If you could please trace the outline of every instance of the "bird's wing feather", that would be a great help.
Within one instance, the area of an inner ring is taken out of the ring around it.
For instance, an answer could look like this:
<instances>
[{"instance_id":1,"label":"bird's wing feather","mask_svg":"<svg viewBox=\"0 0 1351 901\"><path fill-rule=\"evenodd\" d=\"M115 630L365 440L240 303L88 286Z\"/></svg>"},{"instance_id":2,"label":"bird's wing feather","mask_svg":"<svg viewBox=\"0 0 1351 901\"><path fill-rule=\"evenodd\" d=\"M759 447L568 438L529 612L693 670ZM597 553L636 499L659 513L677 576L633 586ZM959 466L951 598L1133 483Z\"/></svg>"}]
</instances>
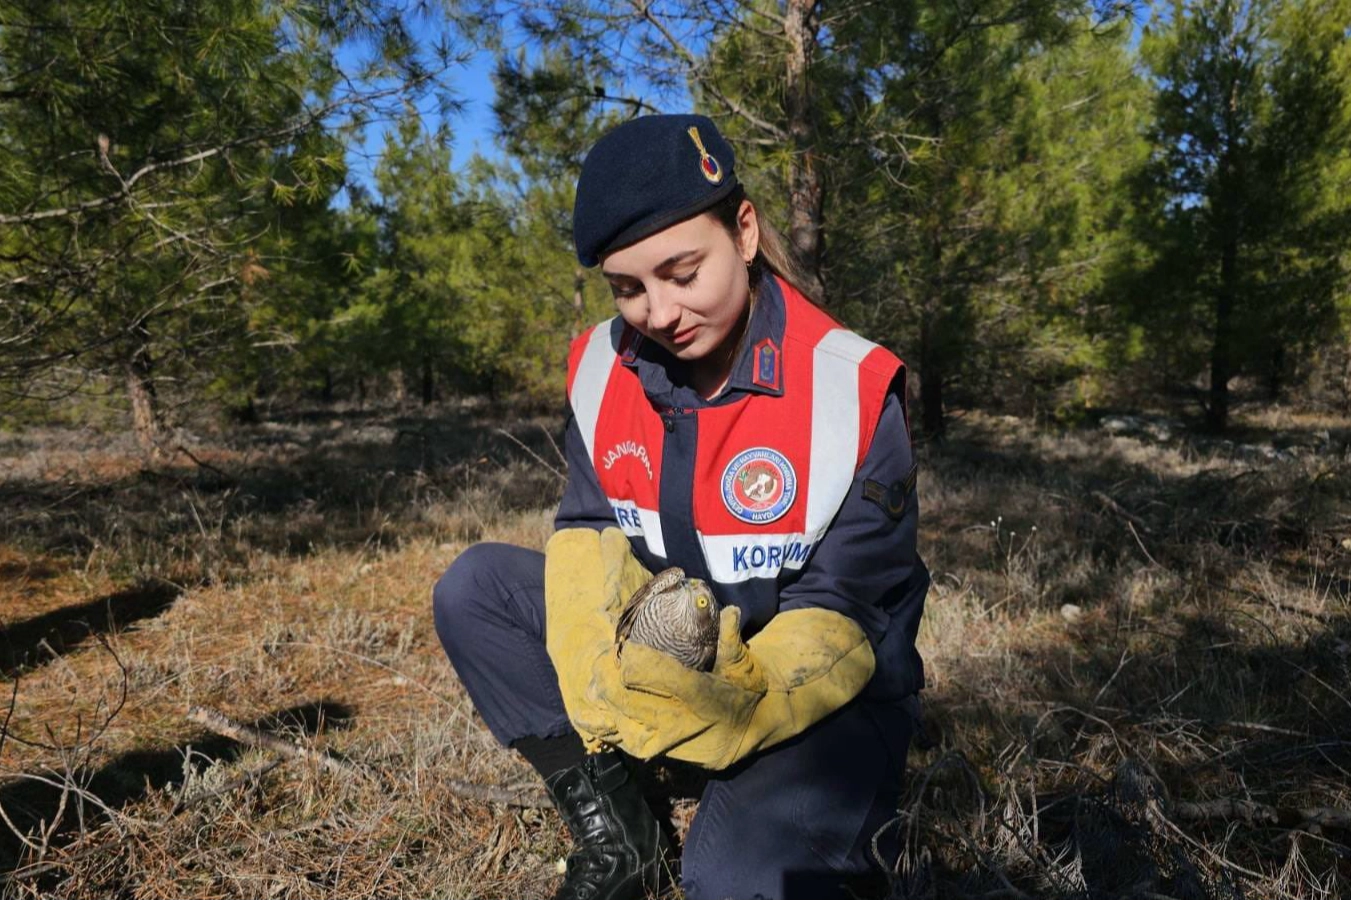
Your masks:
<instances>
[{"instance_id":1,"label":"bird's wing feather","mask_svg":"<svg viewBox=\"0 0 1351 901\"><path fill-rule=\"evenodd\" d=\"M622 651L622 645L631 633L633 625L639 611L651 597L674 588L686 577L682 568L670 567L654 577L633 594L619 618L616 626L615 643Z\"/></svg>"}]
</instances>

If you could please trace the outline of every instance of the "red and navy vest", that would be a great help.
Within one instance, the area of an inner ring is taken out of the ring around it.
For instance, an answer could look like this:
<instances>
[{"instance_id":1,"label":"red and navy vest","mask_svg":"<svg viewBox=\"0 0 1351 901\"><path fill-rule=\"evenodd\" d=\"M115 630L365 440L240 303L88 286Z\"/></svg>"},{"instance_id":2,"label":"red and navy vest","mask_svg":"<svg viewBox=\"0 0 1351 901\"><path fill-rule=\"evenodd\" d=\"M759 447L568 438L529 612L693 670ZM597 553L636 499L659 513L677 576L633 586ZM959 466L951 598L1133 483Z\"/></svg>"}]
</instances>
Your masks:
<instances>
[{"instance_id":1,"label":"red and navy vest","mask_svg":"<svg viewBox=\"0 0 1351 901\"><path fill-rule=\"evenodd\" d=\"M868 452L886 395L903 364L896 355L844 328L782 280L777 281L786 308L782 345L768 351L782 356L780 395L749 392L729 403L685 411L697 415L697 440L680 469L693 472L692 484L675 486L661 476L672 423L645 393L637 372L624 364L623 354L637 334L625 326L621 334L614 319L591 328L572 343L567 387L572 410L602 490L612 506L618 524L632 540L641 541L651 564L680 566L744 593L751 582L791 580L811 558L813 547L830 526ZM673 559L662 525L671 526L671 510L689 511L681 517L682 535L691 526L701 560ZM686 497L662 497L663 485L668 493L685 493ZM766 620L774 612L762 609L756 619Z\"/></svg>"}]
</instances>

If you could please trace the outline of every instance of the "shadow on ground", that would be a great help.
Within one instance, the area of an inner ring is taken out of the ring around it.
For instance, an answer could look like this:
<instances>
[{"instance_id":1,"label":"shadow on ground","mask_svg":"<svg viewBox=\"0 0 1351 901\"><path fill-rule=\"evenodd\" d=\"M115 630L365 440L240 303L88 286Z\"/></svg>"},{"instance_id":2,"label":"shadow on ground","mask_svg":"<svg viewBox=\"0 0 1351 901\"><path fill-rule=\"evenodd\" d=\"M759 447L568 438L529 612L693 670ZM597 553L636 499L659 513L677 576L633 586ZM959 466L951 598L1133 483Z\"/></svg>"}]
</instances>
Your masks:
<instances>
[{"instance_id":1,"label":"shadow on ground","mask_svg":"<svg viewBox=\"0 0 1351 901\"><path fill-rule=\"evenodd\" d=\"M947 619L955 635L931 639L942 648L942 682L926 693L928 727L939 747L911 755L914 855L928 847L931 857L907 888L929 898L1004 895L1232 897L1239 893L1343 896L1351 881L1351 829L1308 821L1311 808L1351 811L1351 616L1351 468L1335 457L1265 461L1224 459L1185 445L1166 451L1075 432L1051 437L1015 428L1004 434L976 430L920 455L929 475L926 557L938 581L929 606L964 605ZM1169 826L1126 815L1113 774L1133 760L1146 767ZM1187 802L1257 803L1275 819L1199 815ZM1266 882L1241 872L1241 867L1267 874Z\"/></svg>"},{"instance_id":2,"label":"shadow on ground","mask_svg":"<svg viewBox=\"0 0 1351 901\"><path fill-rule=\"evenodd\" d=\"M167 582L152 580L89 602L52 611L21 621L9 623L0 622L0 675L10 679L22 671L40 666L77 648L92 637L121 630L139 621L153 618L167 611L181 594L182 589Z\"/></svg>"},{"instance_id":3,"label":"shadow on ground","mask_svg":"<svg viewBox=\"0 0 1351 901\"><path fill-rule=\"evenodd\" d=\"M98 548L103 558L186 585L248 578L249 555L259 552L303 556L325 548L379 547L424 534L474 541L486 526L504 515L555 505L562 494L561 417L545 416L513 421L489 411L435 408L424 414L359 414L303 415L230 430L195 449L200 466L181 455L163 467L137 469L109 479L78 470L59 476L13 476L0 483L0 543L81 560Z\"/></svg>"},{"instance_id":4,"label":"shadow on ground","mask_svg":"<svg viewBox=\"0 0 1351 901\"><path fill-rule=\"evenodd\" d=\"M70 773L29 772L0 785L0 807L11 825L0 826L0 889L28 855L23 838L34 842L43 830L50 830L50 846L56 849L101 824L108 814L174 784L183 784L186 767L200 772L215 761L234 761L247 747L234 740L213 734L187 736L175 745L127 752L94 770L75 765ZM348 728L354 713L350 706L329 700L319 700L269 713L250 724L253 728L312 737L330 730Z\"/></svg>"}]
</instances>

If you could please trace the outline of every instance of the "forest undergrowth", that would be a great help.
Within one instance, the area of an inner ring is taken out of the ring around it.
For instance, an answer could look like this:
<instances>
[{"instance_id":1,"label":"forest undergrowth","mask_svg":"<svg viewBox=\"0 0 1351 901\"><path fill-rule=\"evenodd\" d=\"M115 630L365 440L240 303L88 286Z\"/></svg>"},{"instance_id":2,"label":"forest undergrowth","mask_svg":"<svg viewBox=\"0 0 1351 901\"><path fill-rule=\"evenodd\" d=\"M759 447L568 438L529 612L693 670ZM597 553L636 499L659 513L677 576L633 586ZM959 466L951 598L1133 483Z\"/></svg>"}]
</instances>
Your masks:
<instances>
[{"instance_id":1,"label":"forest undergrowth","mask_svg":"<svg viewBox=\"0 0 1351 901\"><path fill-rule=\"evenodd\" d=\"M258 425L200 426L170 463L145 468L130 435L57 427L0 435L0 895L186 897L548 896L567 837L525 764L493 742L443 657L430 620L430 586L461 550L480 539L543 547L562 485L557 417L497 412L479 401L414 410L317 409L276 415ZM1234 440L1220 444L1183 429L1121 434L1096 426L1050 431L1018 419L972 414L920 449L921 551L934 577L920 640L928 671L925 739L911 751L905 800L890 826L904 839L901 858L884 860L894 897L1347 896L1351 879L1351 421L1267 408L1237 413ZM681 832L695 809L685 772L654 778L647 789ZM195 709L217 712L239 728L233 736L204 726Z\"/></svg>"}]
</instances>

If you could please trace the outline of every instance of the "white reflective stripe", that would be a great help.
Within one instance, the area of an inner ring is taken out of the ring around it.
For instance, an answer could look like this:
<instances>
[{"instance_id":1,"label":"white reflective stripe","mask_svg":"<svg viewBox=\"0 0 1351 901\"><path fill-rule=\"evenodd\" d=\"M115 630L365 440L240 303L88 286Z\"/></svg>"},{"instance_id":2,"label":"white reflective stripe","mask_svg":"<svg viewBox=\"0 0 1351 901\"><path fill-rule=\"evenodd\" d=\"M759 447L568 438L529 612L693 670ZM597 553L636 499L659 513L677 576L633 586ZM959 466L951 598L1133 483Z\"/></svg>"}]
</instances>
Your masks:
<instances>
[{"instance_id":1,"label":"white reflective stripe","mask_svg":"<svg viewBox=\"0 0 1351 901\"><path fill-rule=\"evenodd\" d=\"M810 466L806 518L807 532L820 532L828 526L841 505L854 478L858 456L859 418L858 366L877 345L847 330L837 329L825 334L814 350Z\"/></svg>"},{"instance_id":2,"label":"white reflective stripe","mask_svg":"<svg viewBox=\"0 0 1351 901\"><path fill-rule=\"evenodd\" d=\"M643 534L650 552L655 555L664 559L668 556L665 549L663 532L658 511L642 508L637 508L643 530Z\"/></svg>"},{"instance_id":3,"label":"white reflective stripe","mask_svg":"<svg viewBox=\"0 0 1351 901\"><path fill-rule=\"evenodd\" d=\"M639 507L631 500L610 497L609 500L620 528L630 537L643 537L650 552L659 557L667 558L660 518L658 511Z\"/></svg>"},{"instance_id":4,"label":"white reflective stripe","mask_svg":"<svg viewBox=\"0 0 1351 901\"><path fill-rule=\"evenodd\" d=\"M783 568L800 569L804 566L815 544L821 537L820 533L787 533L771 534L759 533L728 535L706 535L699 532L698 536L711 577L718 583L735 583L747 581L753 578L775 578Z\"/></svg>"},{"instance_id":5,"label":"white reflective stripe","mask_svg":"<svg viewBox=\"0 0 1351 901\"><path fill-rule=\"evenodd\" d=\"M614 367L616 356L611 340L612 318L597 325L593 331L582 354L574 379L570 400L576 420L590 459L595 460L595 434L600 410L609 378Z\"/></svg>"}]
</instances>

